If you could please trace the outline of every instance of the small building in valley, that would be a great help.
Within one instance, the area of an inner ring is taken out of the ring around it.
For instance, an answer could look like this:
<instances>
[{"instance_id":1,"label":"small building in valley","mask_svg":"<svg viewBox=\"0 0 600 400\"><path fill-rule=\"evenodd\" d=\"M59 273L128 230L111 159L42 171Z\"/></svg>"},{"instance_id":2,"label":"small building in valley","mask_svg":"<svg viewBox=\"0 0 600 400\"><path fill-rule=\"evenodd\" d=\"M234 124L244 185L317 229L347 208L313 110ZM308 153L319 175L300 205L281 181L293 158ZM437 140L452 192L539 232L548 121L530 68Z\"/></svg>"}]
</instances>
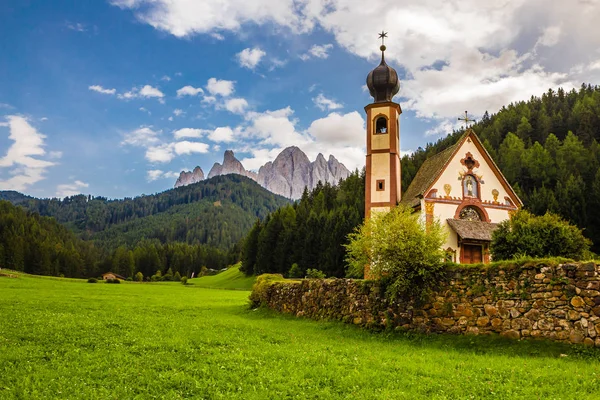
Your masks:
<instances>
[{"instance_id":1,"label":"small building in valley","mask_svg":"<svg viewBox=\"0 0 600 400\"><path fill-rule=\"evenodd\" d=\"M125 280L125 277L122 276L118 274L112 272L108 272L103 274L102 275L102 279L105 280L111 279L112 280L117 279L121 280Z\"/></svg>"}]
</instances>

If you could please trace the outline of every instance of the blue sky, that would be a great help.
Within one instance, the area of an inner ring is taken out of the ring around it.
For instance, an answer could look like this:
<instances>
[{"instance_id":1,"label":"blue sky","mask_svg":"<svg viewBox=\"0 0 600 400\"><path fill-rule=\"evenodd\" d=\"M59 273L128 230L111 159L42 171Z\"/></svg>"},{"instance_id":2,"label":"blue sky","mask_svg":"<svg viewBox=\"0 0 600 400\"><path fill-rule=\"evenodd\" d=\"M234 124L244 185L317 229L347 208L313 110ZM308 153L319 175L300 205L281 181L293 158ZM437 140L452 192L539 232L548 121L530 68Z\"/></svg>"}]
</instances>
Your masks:
<instances>
[{"instance_id":1,"label":"blue sky","mask_svg":"<svg viewBox=\"0 0 600 400\"><path fill-rule=\"evenodd\" d=\"M214 162L221 162L224 150L232 149L247 169L255 169L276 156L285 146L298 145L313 160L319 152L333 154L351 169L364 165L364 106L372 101L364 86L366 74L379 63L377 31L389 30L387 61L398 70L403 84L395 100L402 105L401 148L407 153L457 128L457 117L466 109L475 116L560 86L569 89L585 82L597 84L600 77L600 1L594 0L567 2L518 0L482 5L476 0L450 1L426 0L409 6L397 1L318 0L151 0L78 1L4 0L0 8L0 190L13 189L38 197L63 196L81 192L116 198L158 192L172 187L179 172L200 165L207 175Z\"/></svg>"}]
</instances>

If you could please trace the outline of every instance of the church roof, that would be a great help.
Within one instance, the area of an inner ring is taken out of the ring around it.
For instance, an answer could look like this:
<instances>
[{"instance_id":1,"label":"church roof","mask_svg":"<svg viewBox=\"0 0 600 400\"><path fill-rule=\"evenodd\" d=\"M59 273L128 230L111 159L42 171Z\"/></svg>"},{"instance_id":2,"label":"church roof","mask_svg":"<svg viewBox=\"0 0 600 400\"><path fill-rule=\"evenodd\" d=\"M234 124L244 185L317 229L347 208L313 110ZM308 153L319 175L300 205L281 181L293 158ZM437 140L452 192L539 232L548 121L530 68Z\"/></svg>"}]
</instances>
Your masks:
<instances>
[{"instance_id":1,"label":"church roof","mask_svg":"<svg viewBox=\"0 0 600 400\"><path fill-rule=\"evenodd\" d=\"M459 140L457 143L427 159L425 161L413 179L407 190L403 196L401 202L406 203L413 207L419 204L421 196L422 198L425 191L432 185L443 169L445 165L449 162L456 149L463 140Z\"/></svg>"},{"instance_id":2,"label":"church roof","mask_svg":"<svg viewBox=\"0 0 600 400\"><path fill-rule=\"evenodd\" d=\"M466 239L482 241L491 241L493 232L499 224L480 221L473 221L453 219L447 219L448 224L462 239Z\"/></svg>"},{"instance_id":3,"label":"church roof","mask_svg":"<svg viewBox=\"0 0 600 400\"><path fill-rule=\"evenodd\" d=\"M512 195L518 206L522 206L522 202L510 185L473 130L469 128L460 138L455 144L427 159L418 171L402 198L401 202L416 208L420 203L420 199L424 196L426 191L431 187L464 142L471 135L490 165L497 173L499 178L507 190Z\"/></svg>"}]
</instances>

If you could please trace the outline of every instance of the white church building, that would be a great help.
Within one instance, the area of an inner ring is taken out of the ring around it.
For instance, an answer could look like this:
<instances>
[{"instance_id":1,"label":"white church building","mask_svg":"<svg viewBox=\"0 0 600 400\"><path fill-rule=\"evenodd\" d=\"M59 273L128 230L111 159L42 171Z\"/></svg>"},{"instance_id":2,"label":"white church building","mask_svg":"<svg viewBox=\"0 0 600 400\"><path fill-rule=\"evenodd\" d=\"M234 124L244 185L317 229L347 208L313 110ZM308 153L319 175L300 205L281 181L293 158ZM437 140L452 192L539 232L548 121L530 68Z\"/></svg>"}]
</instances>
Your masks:
<instances>
[{"instance_id":1,"label":"white church building","mask_svg":"<svg viewBox=\"0 0 600 400\"><path fill-rule=\"evenodd\" d=\"M417 212L422 214L426 223L438 219L449 234L443 248L449 260L461 263L489 263L489 246L493 231L499 222L509 219L511 214L521 207L522 203L472 129L468 129L453 146L427 159L417 173L405 193L401 196L400 133L399 117L402 112L400 105L391 100L399 90L399 81L396 71L387 65L384 58L385 46L381 45L382 56L381 63L367 76L367 86L375 101L364 108L367 114L367 136L365 214L367 219L373 211L386 211L400 203L408 204Z\"/></svg>"}]
</instances>

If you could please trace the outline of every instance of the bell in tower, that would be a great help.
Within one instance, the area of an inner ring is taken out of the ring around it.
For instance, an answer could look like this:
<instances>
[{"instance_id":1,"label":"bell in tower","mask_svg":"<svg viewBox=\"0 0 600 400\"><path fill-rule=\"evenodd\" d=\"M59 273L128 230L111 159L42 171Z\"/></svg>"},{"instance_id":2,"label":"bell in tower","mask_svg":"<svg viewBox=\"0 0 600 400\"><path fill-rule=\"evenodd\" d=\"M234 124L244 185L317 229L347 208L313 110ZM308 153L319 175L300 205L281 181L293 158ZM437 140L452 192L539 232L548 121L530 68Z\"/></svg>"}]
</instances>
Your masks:
<instances>
[{"instance_id":1,"label":"bell in tower","mask_svg":"<svg viewBox=\"0 0 600 400\"><path fill-rule=\"evenodd\" d=\"M380 64L368 74L366 81L370 93L375 101L364 108L367 114L367 139L365 205L365 217L369 217L373 211L388 211L400 202L401 188L401 180L399 144L399 117L402 111L400 105L392 101L393 96L398 93L400 86L397 72L385 62L385 49L384 40L387 36L387 32L381 32L378 37L382 39Z\"/></svg>"}]
</instances>

